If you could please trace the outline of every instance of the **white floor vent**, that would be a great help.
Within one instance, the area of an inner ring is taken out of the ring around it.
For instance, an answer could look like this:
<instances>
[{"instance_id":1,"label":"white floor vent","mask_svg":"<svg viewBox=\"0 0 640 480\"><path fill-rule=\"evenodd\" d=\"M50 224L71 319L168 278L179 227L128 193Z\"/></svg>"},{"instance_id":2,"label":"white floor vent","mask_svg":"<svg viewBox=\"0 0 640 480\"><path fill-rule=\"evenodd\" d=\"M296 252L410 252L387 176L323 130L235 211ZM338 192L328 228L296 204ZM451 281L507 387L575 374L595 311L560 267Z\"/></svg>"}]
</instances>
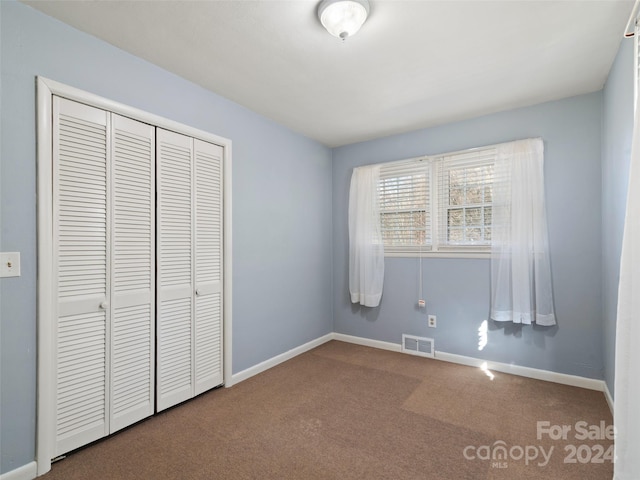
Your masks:
<instances>
[{"instance_id":1,"label":"white floor vent","mask_svg":"<svg viewBox=\"0 0 640 480\"><path fill-rule=\"evenodd\" d=\"M402 334L402 352L415 355L433 358L435 357L434 338L420 337L406 334Z\"/></svg>"}]
</instances>

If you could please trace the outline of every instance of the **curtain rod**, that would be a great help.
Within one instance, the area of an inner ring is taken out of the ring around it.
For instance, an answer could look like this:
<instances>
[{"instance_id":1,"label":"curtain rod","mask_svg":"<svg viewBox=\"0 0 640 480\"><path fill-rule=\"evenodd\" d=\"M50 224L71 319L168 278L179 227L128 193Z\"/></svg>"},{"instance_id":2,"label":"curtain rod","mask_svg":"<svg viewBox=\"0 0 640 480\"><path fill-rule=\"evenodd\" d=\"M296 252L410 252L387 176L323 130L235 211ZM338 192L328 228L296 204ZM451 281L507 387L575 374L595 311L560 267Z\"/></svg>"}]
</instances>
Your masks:
<instances>
[{"instance_id":1,"label":"curtain rod","mask_svg":"<svg viewBox=\"0 0 640 480\"><path fill-rule=\"evenodd\" d=\"M640 4L640 0L636 0L635 2L624 31L624 37L633 37L635 32L635 28L630 32L628 31L632 26L635 27L638 11L638 8Z\"/></svg>"},{"instance_id":2,"label":"curtain rod","mask_svg":"<svg viewBox=\"0 0 640 480\"><path fill-rule=\"evenodd\" d=\"M378 162L385 164L398 164L405 163L420 162L431 158L456 155L477 151L488 150L506 144L521 140L526 140L540 138L542 137L526 137L528 138L514 140L481 146L468 148L450 152L444 152L433 154L427 154L415 157L408 158L383 162ZM362 165L363 166L367 166L370 164Z\"/></svg>"}]
</instances>

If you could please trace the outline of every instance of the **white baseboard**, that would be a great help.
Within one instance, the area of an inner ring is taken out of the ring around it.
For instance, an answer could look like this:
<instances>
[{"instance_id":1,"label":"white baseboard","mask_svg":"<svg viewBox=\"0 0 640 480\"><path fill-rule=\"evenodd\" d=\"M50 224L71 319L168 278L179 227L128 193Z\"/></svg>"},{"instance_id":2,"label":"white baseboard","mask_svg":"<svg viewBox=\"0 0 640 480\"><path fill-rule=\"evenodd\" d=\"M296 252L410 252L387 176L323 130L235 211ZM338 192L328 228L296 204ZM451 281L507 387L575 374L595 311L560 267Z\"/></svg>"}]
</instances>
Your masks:
<instances>
[{"instance_id":1,"label":"white baseboard","mask_svg":"<svg viewBox=\"0 0 640 480\"><path fill-rule=\"evenodd\" d=\"M592 379L584 377L560 373L539 369L490 361L454 354L438 351L436 351L435 358L439 360L475 367L483 367L489 370L511 374L529 378L541 380L603 392L606 383L602 380Z\"/></svg>"},{"instance_id":2,"label":"white baseboard","mask_svg":"<svg viewBox=\"0 0 640 480\"><path fill-rule=\"evenodd\" d=\"M34 461L15 469L0 475L0 480L31 480L37 477L37 465L35 461Z\"/></svg>"},{"instance_id":3,"label":"white baseboard","mask_svg":"<svg viewBox=\"0 0 640 480\"><path fill-rule=\"evenodd\" d=\"M604 391L605 397L606 399L612 415L614 414L614 401L606 383L605 381L604 384Z\"/></svg>"},{"instance_id":4,"label":"white baseboard","mask_svg":"<svg viewBox=\"0 0 640 480\"><path fill-rule=\"evenodd\" d=\"M401 345L389 342L380 341L366 338L337 333L333 333L333 339L336 340L375 348L397 352L401 352Z\"/></svg>"},{"instance_id":5,"label":"white baseboard","mask_svg":"<svg viewBox=\"0 0 640 480\"><path fill-rule=\"evenodd\" d=\"M253 376L263 372L279 364L329 341L333 339L333 333L328 334L323 336L281 354L271 358L237 373L232 375L230 384L228 383L224 386L230 387L247 379Z\"/></svg>"}]
</instances>

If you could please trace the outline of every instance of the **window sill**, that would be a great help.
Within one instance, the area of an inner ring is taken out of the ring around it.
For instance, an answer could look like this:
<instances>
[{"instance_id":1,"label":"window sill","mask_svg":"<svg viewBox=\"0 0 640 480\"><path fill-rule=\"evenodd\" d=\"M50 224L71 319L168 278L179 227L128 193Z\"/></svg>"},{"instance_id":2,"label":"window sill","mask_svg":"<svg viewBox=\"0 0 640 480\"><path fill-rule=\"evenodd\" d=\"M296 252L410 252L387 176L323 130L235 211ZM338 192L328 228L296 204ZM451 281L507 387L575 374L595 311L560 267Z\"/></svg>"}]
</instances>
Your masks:
<instances>
[{"instance_id":1,"label":"window sill","mask_svg":"<svg viewBox=\"0 0 640 480\"><path fill-rule=\"evenodd\" d=\"M418 252L420 251L385 251L384 256L391 258L450 258L491 259L491 252L489 249L485 250L474 250L470 249L465 251L455 250L427 251Z\"/></svg>"}]
</instances>

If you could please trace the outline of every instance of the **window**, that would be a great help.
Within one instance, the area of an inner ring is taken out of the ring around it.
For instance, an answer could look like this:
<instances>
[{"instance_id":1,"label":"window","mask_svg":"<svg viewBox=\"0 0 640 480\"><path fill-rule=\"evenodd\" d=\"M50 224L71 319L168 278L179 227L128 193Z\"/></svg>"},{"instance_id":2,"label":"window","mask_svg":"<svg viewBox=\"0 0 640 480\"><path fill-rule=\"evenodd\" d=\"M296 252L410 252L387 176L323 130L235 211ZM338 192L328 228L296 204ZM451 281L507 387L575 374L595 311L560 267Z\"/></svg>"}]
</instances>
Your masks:
<instances>
[{"instance_id":1,"label":"window","mask_svg":"<svg viewBox=\"0 0 640 480\"><path fill-rule=\"evenodd\" d=\"M495 146L461 152L388 163L381 166L379 188L381 226L386 255L397 256L425 253L481 253L490 251L494 168L496 153Z\"/></svg>"},{"instance_id":2,"label":"window","mask_svg":"<svg viewBox=\"0 0 640 480\"><path fill-rule=\"evenodd\" d=\"M445 156L436 162L436 167L438 171L439 186L438 205L440 223L439 248L467 246L490 246L491 236L493 174L496 150L492 148L470 152Z\"/></svg>"}]
</instances>

